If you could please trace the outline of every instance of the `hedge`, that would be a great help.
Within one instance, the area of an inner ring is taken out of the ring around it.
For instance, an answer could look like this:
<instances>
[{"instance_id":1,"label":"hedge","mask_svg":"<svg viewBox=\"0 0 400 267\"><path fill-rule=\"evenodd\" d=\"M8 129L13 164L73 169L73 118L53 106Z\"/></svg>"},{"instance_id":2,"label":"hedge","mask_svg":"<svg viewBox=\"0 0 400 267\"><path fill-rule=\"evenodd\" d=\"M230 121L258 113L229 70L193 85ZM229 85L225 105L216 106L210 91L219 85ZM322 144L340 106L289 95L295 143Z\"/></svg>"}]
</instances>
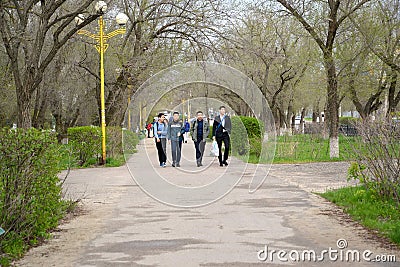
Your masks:
<instances>
[{"instance_id":1,"label":"hedge","mask_svg":"<svg viewBox=\"0 0 400 267\"><path fill-rule=\"evenodd\" d=\"M240 155L244 155L248 153L252 155L259 157L261 153L262 141L263 123L256 118L252 117L238 116L233 116L232 119L232 148L233 153L237 153Z\"/></svg>"},{"instance_id":2,"label":"hedge","mask_svg":"<svg viewBox=\"0 0 400 267\"><path fill-rule=\"evenodd\" d=\"M101 154L101 128L96 126L83 126L81 127L76 127L68 128L68 143L71 149L73 157L77 161L80 166L84 165L89 159L94 158L98 160Z\"/></svg>"},{"instance_id":3,"label":"hedge","mask_svg":"<svg viewBox=\"0 0 400 267\"><path fill-rule=\"evenodd\" d=\"M102 149L101 144L101 136L102 138L101 128L97 126L84 126L82 127L74 127L68 129L68 142L75 161L81 166L93 159L98 163L101 156ZM120 157L124 154L131 154L135 152L136 146L139 142L139 138L137 134L133 132L125 130L123 131L121 127L114 127L110 126L106 128L106 150L107 158Z\"/></svg>"},{"instance_id":4,"label":"hedge","mask_svg":"<svg viewBox=\"0 0 400 267\"><path fill-rule=\"evenodd\" d=\"M19 129L12 130L8 129L0 129L0 226L7 232L0 236L0 266L8 265L10 258L21 257L28 247L35 244L42 239L48 237L48 230L57 226L58 222L63 216L67 204L62 199L60 180L57 175L60 171L59 166L60 154L56 134L32 129L27 130Z\"/></svg>"}]
</instances>

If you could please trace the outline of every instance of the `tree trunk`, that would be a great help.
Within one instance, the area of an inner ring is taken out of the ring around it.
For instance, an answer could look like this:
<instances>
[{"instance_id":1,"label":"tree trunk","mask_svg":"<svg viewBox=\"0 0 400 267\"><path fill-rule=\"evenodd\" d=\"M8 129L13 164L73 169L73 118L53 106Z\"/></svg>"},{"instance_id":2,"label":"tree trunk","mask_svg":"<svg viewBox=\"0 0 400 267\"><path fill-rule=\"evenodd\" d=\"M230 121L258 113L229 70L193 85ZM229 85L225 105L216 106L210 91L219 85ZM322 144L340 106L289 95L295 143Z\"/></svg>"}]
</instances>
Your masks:
<instances>
[{"instance_id":1,"label":"tree trunk","mask_svg":"<svg viewBox=\"0 0 400 267\"><path fill-rule=\"evenodd\" d=\"M27 86L23 86L22 88L18 88L16 89L18 112L18 123L17 125L19 128L28 129L32 127L31 114L31 96L30 92L31 88L27 88Z\"/></svg>"},{"instance_id":2,"label":"tree trunk","mask_svg":"<svg viewBox=\"0 0 400 267\"><path fill-rule=\"evenodd\" d=\"M290 98L287 111L287 115L286 119L287 123L287 127L290 128L290 124L291 118L293 114L293 93L291 97L292 98Z\"/></svg>"},{"instance_id":3,"label":"tree trunk","mask_svg":"<svg viewBox=\"0 0 400 267\"><path fill-rule=\"evenodd\" d=\"M124 120L125 112L127 108L128 104L128 98L132 96L133 92L129 92L129 88L131 80L131 74L126 70L122 71L117 79L116 84L109 91L105 104L106 104L106 121L107 125L112 126L120 126Z\"/></svg>"},{"instance_id":4,"label":"tree trunk","mask_svg":"<svg viewBox=\"0 0 400 267\"><path fill-rule=\"evenodd\" d=\"M319 115L319 113L314 107L312 114L312 123L317 123L317 119Z\"/></svg>"},{"instance_id":5,"label":"tree trunk","mask_svg":"<svg viewBox=\"0 0 400 267\"><path fill-rule=\"evenodd\" d=\"M295 120L296 116L294 113L291 118L291 125L292 135L296 134L295 133Z\"/></svg>"},{"instance_id":6,"label":"tree trunk","mask_svg":"<svg viewBox=\"0 0 400 267\"><path fill-rule=\"evenodd\" d=\"M336 67L333 58L332 53L324 55L325 66L328 83L327 86L327 110L326 119L329 133L330 143L330 158L339 158L339 142L338 138L339 118L338 113L339 105L339 101L337 83Z\"/></svg>"},{"instance_id":7,"label":"tree trunk","mask_svg":"<svg viewBox=\"0 0 400 267\"><path fill-rule=\"evenodd\" d=\"M390 85L388 95L388 104L387 117L390 117L393 112L395 112L397 106L400 98L400 92L399 92L397 97L396 98L395 93L397 82L397 80L398 76L397 71L392 68L391 70L390 79Z\"/></svg>"},{"instance_id":8,"label":"tree trunk","mask_svg":"<svg viewBox=\"0 0 400 267\"><path fill-rule=\"evenodd\" d=\"M300 122L299 129L302 134L304 134L304 123L305 123L304 119L305 117L305 113L306 109L304 108L302 108Z\"/></svg>"},{"instance_id":9,"label":"tree trunk","mask_svg":"<svg viewBox=\"0 0 400 267\"><path fill-rule=\"evenodd\" d=\"M280 136L280 129L281 125L280 124L280 120L279 111L277 107L274 107L272 111L274 119L275 124L276 134L278 136Z\"/></svg>"},{"instance_id":10,"label":"tree trunk","mask_svg":"<svg viewBox=\"0 0 400 267\"><path fill-rule=\"evenodd\" d=\"M47 92L46 90L42 90L40 86L37 90L36 98L35 101L35 105L33 114L32 123L33 127L38 129L42 129L44 128L46 115L48 104L48 99Z\"/></svg>"}]
</instances>

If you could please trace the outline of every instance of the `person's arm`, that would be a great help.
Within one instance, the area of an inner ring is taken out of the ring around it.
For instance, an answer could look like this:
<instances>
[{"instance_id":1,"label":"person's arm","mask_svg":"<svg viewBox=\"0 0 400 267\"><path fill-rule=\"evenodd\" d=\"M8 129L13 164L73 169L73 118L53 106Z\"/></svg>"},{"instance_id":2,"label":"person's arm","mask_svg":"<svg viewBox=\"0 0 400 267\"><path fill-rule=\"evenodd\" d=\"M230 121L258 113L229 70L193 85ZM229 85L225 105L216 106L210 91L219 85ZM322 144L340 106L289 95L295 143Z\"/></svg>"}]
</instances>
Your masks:
<instances>
[{"instance_id":1,"label":"person's arm","mask_svg":"<svg viewBox=\"0 0 400 267\"><path fill-rule=\"evenodd\" d=\"M171 124L168 124L167 131L167 139L170 140L171 140Z\"/></svg>"},{"instance_id":2,"label":"person's arm","mask_svg":"<svg viewBox=\"0 0 400 267\"><path fill-rule=\"evenodd\" d=\"M186 128L185 124L182 124L181 131L180 129L181 136L185 134L186 130Z\"/></svg>"},{"instance_id":3,"label":"person's arm","mask_svg":"<svg viewBox=\"0 0 400 267\"><path fill-rule=\"evenodd\" d=\"M228 115L225 119L225 127L224 127L226 131L230 134L231 134L231 127L232 129L231 119Z\"/></svg>"},{"instance_id":4,"label":"person's arm","mask_svg":"<svg viewBox=\"0 0 400 267\"><path fill-rule=\"evenodd\" d=\"M195 121L194 121L191 126L190 131L193 141L194 139L194 127Z\"/></svg>"},{"instance_id":5,"label":"person's arm","mask_svg":"<svg viewBox=\"0 0 400 267\"><path fill-rule=\"evenodd\" d=\"M157 123L154 123L153 128L154 136L157 140L159 137L157 132L158 130L158 129L157 125L158 127Z\"/></svg>"},{"instance_id":6,"label":"person's arm","mask_svg":"<svg viewBox=\"0 0 400 267\"><path fill-rule=\"evenodd\" d=\"M205 130L204 137L203 135L204 141L208 136L210 131L209 124L207 121L204 121L205 125Z\"/></svg>"},{"instance_id":7,"label":"person's arm","mask_svg":"<svg viewBox=\"0 0 400 267\"><path fill-rule=\"evenodd\" d=\"M165 124L164 122L164 127L162 133L161 131L161 135L165 135L166 137L168 130L168 128L169 124Z\"/></svg>"}]
</instances>

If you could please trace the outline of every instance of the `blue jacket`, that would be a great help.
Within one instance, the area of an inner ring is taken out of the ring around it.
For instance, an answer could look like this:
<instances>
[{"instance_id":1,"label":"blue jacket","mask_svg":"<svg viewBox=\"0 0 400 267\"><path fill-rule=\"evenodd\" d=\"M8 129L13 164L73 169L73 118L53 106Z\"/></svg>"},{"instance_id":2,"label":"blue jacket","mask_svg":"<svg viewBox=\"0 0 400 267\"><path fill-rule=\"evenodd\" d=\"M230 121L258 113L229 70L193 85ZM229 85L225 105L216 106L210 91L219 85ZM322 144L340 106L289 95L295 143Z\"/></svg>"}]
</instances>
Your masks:
<instances>
[{"instance_id":1,"label":"blue jacket","mask_svg":"<svg viewBox=\"0 0 400 267\"><path fill-rule=\"evenodd\" d=\"M164 123L155 122L154 125L153 130L154 128L154 137L157 138L166 138L167 136L167 130L168 128L167 123L164 122ZM161 131L160 135L159 133L158 135L157 131Z\"/></svg>"},{"instance_id":2,"label":"blue jacket","mask_svg":"<svg viewBox=\"0 0 400 267\"><path fill-rule=\"evenodd\" d=\"M189 132L190 130L190 123L189 122L185 122L185 132Z\"/></svg>"}]
</instances>

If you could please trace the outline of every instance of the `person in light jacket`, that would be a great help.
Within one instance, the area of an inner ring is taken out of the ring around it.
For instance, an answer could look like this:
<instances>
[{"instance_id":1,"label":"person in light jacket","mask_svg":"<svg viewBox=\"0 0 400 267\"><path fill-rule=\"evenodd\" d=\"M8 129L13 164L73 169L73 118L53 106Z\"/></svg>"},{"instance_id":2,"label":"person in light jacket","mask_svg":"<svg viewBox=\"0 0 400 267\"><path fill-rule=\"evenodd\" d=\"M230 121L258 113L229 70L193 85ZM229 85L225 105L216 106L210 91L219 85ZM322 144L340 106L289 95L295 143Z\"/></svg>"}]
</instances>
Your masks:
<instances>
[{"instance_id":1,"label":"person in light jacket","mask_svg":"<svg viewBox=\"0 0 400 267\"><path fill-rule=\"evenodd\" d=\"M162 167L166 167L166 162L167 158L166 153L166 145L167 129L168 125L166 119L165 121L165 116L163 113L159 113L158 116L158 121L154 123L154 135L156 143L156 147L158 152L158 156L161 168Z\"/></svg>"}]
</instances>

